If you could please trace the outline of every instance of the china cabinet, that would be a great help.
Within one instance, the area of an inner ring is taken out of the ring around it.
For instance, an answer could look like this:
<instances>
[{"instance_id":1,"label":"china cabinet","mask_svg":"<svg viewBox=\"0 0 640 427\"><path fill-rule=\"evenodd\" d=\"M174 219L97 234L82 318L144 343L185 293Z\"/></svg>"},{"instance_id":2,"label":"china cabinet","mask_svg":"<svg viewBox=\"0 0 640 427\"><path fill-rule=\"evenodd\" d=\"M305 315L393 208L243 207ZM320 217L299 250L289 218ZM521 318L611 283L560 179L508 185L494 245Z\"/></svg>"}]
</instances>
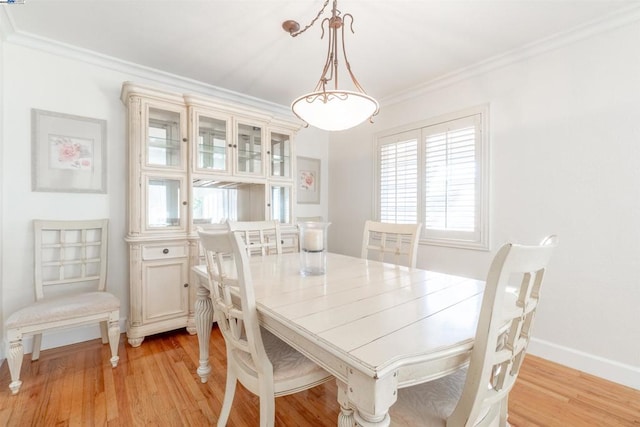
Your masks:
<instances>
[{"instance_id":1,"label":"china cabinet","mask_svg":"<svg viewBox=\"0 0 640 427\"><path fill-rule=\"evenodd\" d=\"M127 337L131 346L139 346L148 335L183 327L195 334L194 311L195 291L190 268L200 262L197 229L229 219L236 221L275 219L282 222L289 247L296 245L293 223L296 193L293 179L294 163L294 136L300 125L291 119L278 117L271 113L199 95L181 94L126 82L122 86L121 100L127 106L129 175L128 194L128 232L125 239L129 246L130 272L130 308L127 323Z\"/></svg>"}]
</instances>

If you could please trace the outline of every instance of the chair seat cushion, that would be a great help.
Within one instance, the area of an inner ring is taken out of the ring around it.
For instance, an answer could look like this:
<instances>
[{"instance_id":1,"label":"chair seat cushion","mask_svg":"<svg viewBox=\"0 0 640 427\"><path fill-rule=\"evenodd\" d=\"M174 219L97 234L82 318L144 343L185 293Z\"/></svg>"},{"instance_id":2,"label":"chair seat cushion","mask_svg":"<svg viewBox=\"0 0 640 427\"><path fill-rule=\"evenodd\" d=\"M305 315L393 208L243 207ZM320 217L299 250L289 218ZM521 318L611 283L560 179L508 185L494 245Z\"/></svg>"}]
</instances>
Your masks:
<instances>
[{"instance_id":1,"label":"chair seat cushion","mask_svg":"<svg viewBox=\"0 0 640 427\"><path fill-rule=\"evenodd\" d=\"M57 297L48 299L43 299L17 311L10 315L6 322L6 327L10 329L20 327L71 319L117 310L119 310L120 302L118 298L111 294L106 292L86 292L81 294Z\"/></svg>"},{"instance_id":2,"label":"chair seat cushion","mask_svg":"<svg viewBox=\"0 0 640 427\"><path fill-rule=\"evenodd\" d=\"M462 393L468 369L464 368L440 379L417 385L404 388L398 391L398 398L396 402L390 409L391 426L446 426L446 420L454 410Z\"/></svg>"},{"instance_id":3,"label":"chair seat cushion","mask_svg":"<svg viewBox=\"0 0 640 427\"><path fill-rule=\"evenodd\" d=\"M327 372L314 362L265 329L261 328L262 339L265 351L273 367L274 387L276 396L286 395L318 385L331 379L332 375ZM235 353L246 367L254 366L250 355L251 354L239 351Z\"/></svg>"}]
</instances>

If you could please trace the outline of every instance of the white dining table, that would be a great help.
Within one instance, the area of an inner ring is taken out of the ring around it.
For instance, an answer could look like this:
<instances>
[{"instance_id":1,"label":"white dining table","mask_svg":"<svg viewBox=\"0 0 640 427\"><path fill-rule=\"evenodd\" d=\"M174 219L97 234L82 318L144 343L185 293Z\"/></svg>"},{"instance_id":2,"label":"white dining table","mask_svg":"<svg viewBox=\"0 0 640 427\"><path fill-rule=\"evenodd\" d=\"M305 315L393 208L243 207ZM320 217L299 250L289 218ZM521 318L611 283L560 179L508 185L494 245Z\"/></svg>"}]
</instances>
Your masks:
<instances>
[{"instance_id":1,"label":"white dining table","mask_svg":"<svg viewBox=\"0 0 640 427\"><path fill-rule=\"evenodd\" d=\"M440 378L467 364L472 346L484 288L484 281L331 253L327 254L326 274L317 276L302 276L299 271L299 253L252 257L250 263L259 317L262 326L317 363L336 377L341 410L338 426L354 426L354 421L363 426L389 426L388 409L395 402L398 388ZM199 284L195 309L196 325L200 348L200 364L197 373L205 383L211 371L208 348L213 316L206 266L198 266L194 268Z\"/></svg>"}]
</instances>

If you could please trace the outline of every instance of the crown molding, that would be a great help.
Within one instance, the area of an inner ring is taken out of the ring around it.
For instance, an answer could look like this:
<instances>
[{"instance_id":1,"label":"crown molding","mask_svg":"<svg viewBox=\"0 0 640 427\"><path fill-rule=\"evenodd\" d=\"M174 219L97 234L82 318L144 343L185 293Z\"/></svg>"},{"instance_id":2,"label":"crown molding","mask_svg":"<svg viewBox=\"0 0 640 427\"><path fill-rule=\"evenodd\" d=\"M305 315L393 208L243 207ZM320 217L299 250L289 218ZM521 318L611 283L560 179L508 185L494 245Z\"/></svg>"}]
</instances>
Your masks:
<instances>
[{"instance_id":1,"label":"crown molding","mask_svg":"<svg viewBox=\"0 0 640 427\"><path fill-rule=\"evenodd\" d=\"M390 106L460 82L486 73L577 42L607 31L635 23L640 20L640 5L634 4L592 21L571 29L523 46L444 75L420 84L396 94L379 99L381 106Z\"/></svg>"},{"instance_id":2,"label":"crown molding","mask_svg":"<svg viewBox=\"0 0 640 427\"><path fill-rule=\"evenodd\" d=\"M190 91L269 111L290 121L293 116L289 107L163 71L123 60L29 33L17 30L10 15L4 7L0 7L0 36L7 42L68 58L120 72L181 91ZM493 57L417 85L411 88L379 100L381 106L390 106L486 73L571 44L598 34L631 24L640 20L640 5L634 4L585 24Z\"/></svg>"},{"instance_id":3,"label":"crown molding","mask_svg":"<svg viewBox=\"0 0 640 427\"><path fill-rule=\"evenodd\" d=\"M173 90L185 92L193 92L230 102L267 111L285 120L293 120L294 117L289 107L237 92L219 87L153 68L148 67L93 51L21 31L16 29L12 22L10 15L4 8L0 8L0 32L5 42L41 51L62 57L75 60L126 74L131 77L126 80L139 78L152 83L156 83Z\"/></svg>"}]
</instances>

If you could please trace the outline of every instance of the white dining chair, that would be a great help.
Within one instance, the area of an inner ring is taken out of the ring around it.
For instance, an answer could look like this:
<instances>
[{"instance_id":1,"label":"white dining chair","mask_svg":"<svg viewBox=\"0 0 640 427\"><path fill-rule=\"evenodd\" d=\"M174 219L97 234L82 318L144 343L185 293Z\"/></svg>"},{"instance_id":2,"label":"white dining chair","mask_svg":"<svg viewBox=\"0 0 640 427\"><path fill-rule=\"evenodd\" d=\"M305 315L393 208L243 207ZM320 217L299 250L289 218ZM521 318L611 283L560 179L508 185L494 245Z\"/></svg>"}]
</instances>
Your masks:
<instances>
[{"instance_id":1,"label":"white dining chair","mask_svg":"<svg viewBox=\"0 0 640 427\"><path fill-rule=\"evenodd\" d=\"M35 302L13 313L7 318L6 325L9 347L7 358L11 377L10 389L14 395L19 392L22 382L19 378L24 354L23 336L33 335L32 362L39 359L43 332L95 323L100 323L102 342L110 344L111 355L110 362L112 367L116 367L119 361L118 350L120 336L119 319L120 302L118 298L106 291L108 220L103 220L71 221L34 221L34 236L35 268L34 272Z\"/></svg>"},{"instance_id":2,"label":"white dining chair","mask_svg":"<svg viewBox=\"0 0 640 427\"><path fill-rule=\"evenodd\" d=\"M361 258L368 259L374 259L385 262L390 262L399 265L403 265L415 268L416 264L417 254L420 232L422 225L421 223L413 224L399 224L385 223L367 220L364 229L361 254Z\"/></svg>"},{"instance_id":3,"label":"white dining chair","mask_svg":"<svg viewBox=\"0 0 640 427\"><path fill-rule=\"evenodd\" d=\"M308 216L306 217L298 217L296 218L296 222L324 222L323 217L321 216Z\"/></svg>"},{"instance_id":4,"label":"white dining chair","mask_svg":"<svg viewBox=\"0 0 640 427\"><path fill-rule=\"evenodd\" d=\"M260 405L260 426L273 426L275 421L275 397L286 395L309 389L332 379L333 377L309 359L270 333L259 326L248 256L243 240L237 232L199 232L201 242L206 251L207 268L215 315L220 330L225 340L227 359L227 375L224 399L217 426L225 426L229 416L235 392L236 385L238 381L251 392L259 396Z\"/></svg>"},{"instance_id":5,"label":"white dining chair","mask_svg":"<svg viewBox=\"0 0 640 427\"><path fill-rule=\"evenodd\" d=\"M263 256L271 254L282 254L283 250L282 245L282 239L279 221L229 221L228 223L231 230L238 232L241 236L246 246L249 257L253 255L258 255Z\"/></svg>"},{"instance_id":6,"label":"white dining chair","mask_svg":"<svg viewBox=\"0 0 640 427\"><path fill-rule=\"evenodd\" d=\"M508 395L516 380L530 339L532 326L540 295L540 291L547 265L558 241L557 236L550 236L537 246L506 244L497 252L489 270L469 366L441 379L405 388L399 390L396 403L390 408L391 424L395 426L444 426L451 427L484 426L507 426ZM516 292L511 292L508 287L516 284Z\"/></svg>"}]
</instances>

